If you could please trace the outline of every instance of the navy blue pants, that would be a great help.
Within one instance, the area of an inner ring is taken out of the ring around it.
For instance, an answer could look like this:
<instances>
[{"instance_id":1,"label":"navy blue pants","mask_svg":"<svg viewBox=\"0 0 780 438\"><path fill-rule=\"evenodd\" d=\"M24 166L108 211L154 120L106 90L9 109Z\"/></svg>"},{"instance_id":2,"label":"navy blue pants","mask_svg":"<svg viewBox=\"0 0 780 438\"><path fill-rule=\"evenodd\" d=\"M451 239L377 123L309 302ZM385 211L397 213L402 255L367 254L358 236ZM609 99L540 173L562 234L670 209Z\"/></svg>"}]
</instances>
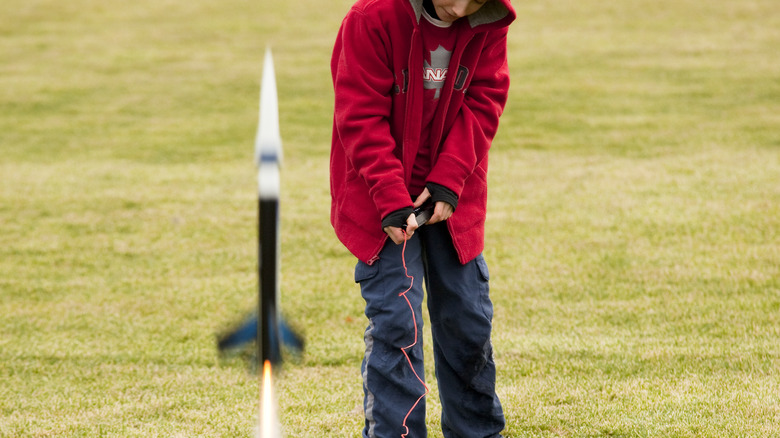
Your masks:
<instances>
[{"instance_id":1,"label":"navy blue pants","mask_svg":"<svg viewBox=\"0 0 780 438\"><path fill-rule=\"evenodd\" d=\"M465 265L460 264L445 223L423 226L407 242L405 256L408 272L414 279L412 288L406 295L414 309L418 335L417 345L406 351L418 375L424 379L422 331L423 278L427 295L427 303L431 324L436 377L442 406L441 425L445 438L498 438L505 424L502 408L495 391L496 372L490 339L493 309L489 294L487 265L481 255ZM406 415L425 389L415 375L401 349L413 343L415 329L409 305L401 295L412 282L405 274L402 262L402 247L389 240L372 266L359 261L355 270L355 281L360 284L369 323L364 336L366 348L361 370L364 384L365 427L362 435L367 438L398 438L406 431L402 426ZM406 421L410 438L427 437L424 399L411 413Z\"/></svg>"}]
</instances>

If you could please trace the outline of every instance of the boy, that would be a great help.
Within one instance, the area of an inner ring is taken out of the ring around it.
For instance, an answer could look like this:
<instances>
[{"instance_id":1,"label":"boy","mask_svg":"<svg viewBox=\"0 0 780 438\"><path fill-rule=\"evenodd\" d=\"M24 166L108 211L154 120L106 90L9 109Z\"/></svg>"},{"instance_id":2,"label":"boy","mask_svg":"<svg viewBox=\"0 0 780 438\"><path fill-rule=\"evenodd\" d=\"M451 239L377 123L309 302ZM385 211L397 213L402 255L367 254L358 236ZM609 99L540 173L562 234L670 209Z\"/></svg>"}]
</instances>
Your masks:
<instances>
[{"instance_id":1,"label":"boy","mask_svg":"<svg viewBox=\"0 0 780 438\"><path fill-rule=\"evenodd\" d=\"M362 368L365 417L364 437L426 436L424 399L419 399L425 390L418 377L424 376L422 343L416 341L422 328L423 279L432 329L435 368L442 406L441 424L445 438L499 437L505 423L502 408L495 391L495 367L490 340L493 309L488 294L488 269L482 256L487 195L487 154L507 98L509 78L506 56L507 27L516 17L508 0L358 0L344 19L335 44L331 64L335 94L334 122L331 155L331 221L340 240L358 259L354 280L360 284L369 323L364 336L366 347ZM419 228L412 208L433 204L433 213L425 226Z\"/></svg>"}]
</instances>

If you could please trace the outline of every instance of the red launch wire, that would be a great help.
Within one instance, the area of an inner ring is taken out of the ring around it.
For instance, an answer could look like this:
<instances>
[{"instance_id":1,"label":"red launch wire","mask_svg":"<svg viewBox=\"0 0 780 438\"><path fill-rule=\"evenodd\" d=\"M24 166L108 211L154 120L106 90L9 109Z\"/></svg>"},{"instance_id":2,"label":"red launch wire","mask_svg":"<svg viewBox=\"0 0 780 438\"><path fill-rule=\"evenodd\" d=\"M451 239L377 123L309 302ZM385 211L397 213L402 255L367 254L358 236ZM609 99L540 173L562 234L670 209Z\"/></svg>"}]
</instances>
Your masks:
<instances>
[{"instance_id":1,"label":"red launch wire","mask_svg":"<svg viewBox=\"0 0 780 438\"><path fill-rule=\"evenodd\" d=\"M416 345L418 341L418 333L415 313L412 305L409 299L406 295L412 288L414 283L414 277L409 275L405 259L405 251L408 238L406 230L402 230L404 235L404 240L402 250L402 261L406 277L410 279L410 286L404 291L399 294L400 297L404 298L409 307L411 312L414 331L414 339L413 343L401 349L407 361L415 376L424 387L425 391L415 402L409 410L403 420L402 426L405 431L401 436L403 438L407 437L409 430L406 424L408 418L423 398L430 392L430 388L415 370L407 351Z\"/></svg>"}]
</instances>

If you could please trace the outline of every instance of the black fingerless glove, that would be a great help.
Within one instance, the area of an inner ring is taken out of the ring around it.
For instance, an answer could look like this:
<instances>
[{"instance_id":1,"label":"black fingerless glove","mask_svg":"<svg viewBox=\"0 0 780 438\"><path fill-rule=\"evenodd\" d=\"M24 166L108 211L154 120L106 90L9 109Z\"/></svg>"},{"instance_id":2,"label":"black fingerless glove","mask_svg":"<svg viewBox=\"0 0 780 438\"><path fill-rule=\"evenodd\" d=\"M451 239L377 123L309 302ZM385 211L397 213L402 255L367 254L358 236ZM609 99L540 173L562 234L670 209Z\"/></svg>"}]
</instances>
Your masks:
<instances>
[{"instance_id":1,"label":"black fingerless glove","mask_svg":"<svg viewBox=\"0 0 780 438\"><path fill-rule=\"evenodd\" d=\"M454 211L457 207L458 201L458 197L455 192L451 190L446 187L432 182L427 182L426 187L431 194L431 200L434 204L440 201L446 202L452 206Z\"/></svg>"},{"instance_id":2,"label":"black fingerless glove","mask_svg":"<svg viewBox=\"0 0 780 438\"><path fill-rule=\"evenodd\" d=\"M384 218L382 220L382 225L381 223L383 229L388 226L394 227L401 228L405 227L407 222L408 217L413 213L413 207L407 207L395 211L389 214Z\"/></svg>"}]
</instances>

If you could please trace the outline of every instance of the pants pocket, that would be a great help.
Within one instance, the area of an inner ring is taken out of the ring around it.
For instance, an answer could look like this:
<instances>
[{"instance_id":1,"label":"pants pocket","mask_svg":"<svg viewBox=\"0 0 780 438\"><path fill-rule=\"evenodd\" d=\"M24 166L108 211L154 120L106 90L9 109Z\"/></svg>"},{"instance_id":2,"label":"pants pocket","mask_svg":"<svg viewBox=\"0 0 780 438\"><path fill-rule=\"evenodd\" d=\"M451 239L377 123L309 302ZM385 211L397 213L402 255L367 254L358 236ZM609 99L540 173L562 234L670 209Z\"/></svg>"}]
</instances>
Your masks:
<instances>
[{"instance_id":1,"label":"pants pocket","mask_svg":"<svg viewBox=\"0 0 780 438\"><path fill-rule=\"evenodd\" d=\"M369 265L359 260L356 265L354 279L356 283L360 284L361 290L361 295L366 302L366 307L365 311L366 315L369 319L377 315L382 310L384 299L381 293L375 293L382 289L370 284L376 279L379 268L378 264Z\"/></svg>"}]
</instances>

